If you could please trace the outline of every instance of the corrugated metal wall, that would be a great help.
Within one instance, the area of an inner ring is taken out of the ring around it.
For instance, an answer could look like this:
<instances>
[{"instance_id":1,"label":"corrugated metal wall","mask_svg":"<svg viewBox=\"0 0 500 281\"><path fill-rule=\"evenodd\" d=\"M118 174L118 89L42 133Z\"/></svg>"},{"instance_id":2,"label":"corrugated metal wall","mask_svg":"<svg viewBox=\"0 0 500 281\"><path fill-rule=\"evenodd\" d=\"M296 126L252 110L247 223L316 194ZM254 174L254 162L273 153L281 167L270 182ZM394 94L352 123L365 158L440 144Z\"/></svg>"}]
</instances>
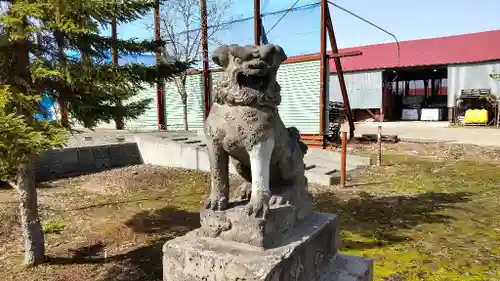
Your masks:
<instances>
[{"instance_id":1,"label":"corrugated metal wall","mask_svg":"<svg viewBox=\"0 0 500 281\"><path fill-rule=\"evenodd\" d=\"M186 81L187 98L188 126L188 130L197 130L203 128L204 119L203 112L203 82L201 73L196 75L188 75ZM176 130L184 130L183 107L181 97L174 82L170 82L165 85L165 106L166 110L165 115L167 126L167 130L175 131Z\"/></svg>"},{"instance_id":2,"label":"corrugated metal wall","mask_svg":"<svg viewBox=\"0 0 500 281\"><path fill-rule=\"evenodd\" d=\"M277 79L281 86L282 102L279 108L281 117L286 126L295 126L304 134L319 134L319 60L281 65L279 69ZM189 129L201 129L203 125L203 89L202 74L189 75L188 102L188 113ZM166 87L166 114L168 130L183 130L182 103L179 95L173 83L169 83ZM222 72L213 72L211 75L211 80L212 86L220 76Z\"/></svg>"},{"instance_id":3,"label":"corrugated metal wall","mask_svg":"<svg viewBox=\"0 0 500 281\"><path fill-rule=\"evenodd\" d=\"M281 65L277 75L277 79L281 87L281 91L282 101L279 107L280 116L287 127L294 126L303 134L318 134L320 127L320 116L319 112L320 92L320 60L286 64Z\"/></svg>"},{"instance_id":4,"label":"corrugated metal wall","mask_svg":"<svg viewBox=\"0 0 500 281\"><path fill-rule=\"evenodd\" d=\"M490 89L493 94L500 96L500 80L494 78L495 74L500 74L500 61L496 61L494 62L460 65L454 65L448 66L448 106L451 107L455 106L456 97L459 96L462 89L486 88Z\"/></svg>"},{"instance_id":5,"label":"corrugated metal wall","mask_svg":"<svg viewBox=\"0 0 500 281\"><path fill-rule=\"evenodd\" d=\"M138 95L131 98L128 102L136 101L144 99L153 99L149 105L144 114L133 120L125 120L125 129L130 130L148 131L157 130L158 128L157 108L156 107L157 102L156 91L156 86L152 86L146 85L144 90L141 91ZM111 125L115 126L114 121Z\"/></svg>"},{"instance_id":6,"label":"corrugated metal wall","mask_svg":"<svg viewBox=\"0 0 500 281\"><path fill-rule=\"evenodd\" d=\"M361 109L380 108L382 101L382 71L378 70L373 71L364 71L345 73L344 74L346 85L350 103L352 109ZM343 101L338 80L337 74L331 74L329 80L329 101Z\"/></svg>"},{"instance_id":7,"label":"corrugated metal wall","mask_svg":"<svg viewBox=\"0 0 500 281\"><path fill-rule=\"evenodd\" d=\"M281 86L282 102L279 108L281 117L286 126L295 126L304 134L319 134L319 69L320 65L319 61L304 62L285 64L280 67L277 78ZM189 130L198 130L203 128L204 119L203 116L203 83L201 74L187 76L188 104L188 120ZM165 114L168 130L184 130L182 102L174 82L170 82L165 85L165 104L166 110ZM153 98L150 108L145 113L135 120L126 121L125 128L132 130L157 130L156 88L154 86L143 91L133 99ZM109 123L102 123L97 127L100 129L115 129L114 121ZM211 80L213 86L215 79L220 78L221 72L213 72Z\"/></svg>"}]
</instances>

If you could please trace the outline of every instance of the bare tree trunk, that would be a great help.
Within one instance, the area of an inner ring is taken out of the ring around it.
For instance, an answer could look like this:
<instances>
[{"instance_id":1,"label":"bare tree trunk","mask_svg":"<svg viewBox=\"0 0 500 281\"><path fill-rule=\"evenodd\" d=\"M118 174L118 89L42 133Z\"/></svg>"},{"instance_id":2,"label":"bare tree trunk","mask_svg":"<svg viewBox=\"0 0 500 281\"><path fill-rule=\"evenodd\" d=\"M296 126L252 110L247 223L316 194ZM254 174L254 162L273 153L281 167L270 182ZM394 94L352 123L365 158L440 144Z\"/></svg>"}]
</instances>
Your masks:
<instances>
[{"instance_id":1,"label":"bare tree trunk","mask_svg":"<svg viewBox=\"0 0 500 281\"><path fill-rule=\"evenodd\" d=\"M184 130L187 131L189 130L188 119L188 107L186 93L184 93L182 98L183 106L183 112L184 126Z\"/></svg>"},{"instance_id":2,"label":"bare tree trunk","mask_svg":"<svg viewBox=\"0 0 500 281\"><path fill-rule=\"evenodd\" d=\"M38 211L37 200L37 194L33 166L31 161L27 161L20 165L19 171L16 182L9 182L18 192L20 197L20 206L21 222L25 247L25 251L24 264L28 266L33 266L41 263L45 261L45 250L44 237Z\"/></svg>"},{"instance_id":3,"label":"bare tree trunk","mask_svg":"<svg viewBox=\"0 0 500 281\"><path fill-rule=\"evenodd\" d=\"M184 127L184 131L188 131L189 130L188 117L188 95L186 87L186 81L187 75L184 73L181 77L177 82L177 86L179 93L180 93L183 106L183 115Z\"/></svg>"},{"instance_id":4,"label":"bare tree trunk","mask_svg":"<svg viewBox=\"0 0 500 281\"><path fill-rule=\"evenodd\" d=\"M67 63L66 56L64 52L64 38L62 33L56 31L55 30L54 35L58 49L58 60L63 70L66 71L67 67ZM66 128L70 129L69 119L68 106L67 102L62 100L57 100L58 104L60 108L61 118L61 125ZM59 96L66 94L66 93L59 92Z\"/></svg>"},{"instance_id":5,"label":"bare tree trunk","mask_svg":"<svg viewBox=\"0 0 500 281\"><path fill-rule=\"evenodd\" d=\"M35 176L33 168L33 162L29 159L20 164L17 178L13 181L9 181L9 184L18 191L20 199L20 205L21 223L25 246L25 253L24 264L30 266L42 263L45 259L45 248L43 232L38 213L37 196L35 181ZM17 41L16 51L15 52L17 63L15 71L17 71L19 76L24 79L25 83L30 83L31 79L29 53L28 42L23 39ZM22 33L26 32L27 23L27 19L23 17L23 22L18 27L18 31ZM21 109L21 112L29 122L33 120L30 113L25 110ZM29 86L33 84L20 87L21 92L28 93Z\"/></svg>"}]
</instances>

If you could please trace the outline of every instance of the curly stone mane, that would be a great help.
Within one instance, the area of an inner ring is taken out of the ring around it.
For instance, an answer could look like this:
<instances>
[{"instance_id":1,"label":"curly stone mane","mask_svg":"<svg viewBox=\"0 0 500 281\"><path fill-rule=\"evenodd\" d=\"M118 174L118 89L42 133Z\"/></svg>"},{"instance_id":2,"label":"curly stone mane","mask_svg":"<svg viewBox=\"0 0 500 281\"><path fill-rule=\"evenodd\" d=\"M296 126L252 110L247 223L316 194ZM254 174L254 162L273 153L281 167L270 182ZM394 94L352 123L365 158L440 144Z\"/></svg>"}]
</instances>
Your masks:
<instances>
[{"instance_id":1,"label":"curly stone mane","mask_svg":"<svg viewBox=\"0 0 500 281\"><path fill-rule=\"evenodd\" d=\"M213 61L224 68L222 76L218 79L214 88L214 102L220 104L226 104L232 106L261 106L276 107L281 103L280 86L276 80L276 74L280 64L287 58L280 46L268 45L258 48L254 46L248 46L252 51L236 45L225 45L217 49L212 57Z\"/></svg>"}]
</instances>

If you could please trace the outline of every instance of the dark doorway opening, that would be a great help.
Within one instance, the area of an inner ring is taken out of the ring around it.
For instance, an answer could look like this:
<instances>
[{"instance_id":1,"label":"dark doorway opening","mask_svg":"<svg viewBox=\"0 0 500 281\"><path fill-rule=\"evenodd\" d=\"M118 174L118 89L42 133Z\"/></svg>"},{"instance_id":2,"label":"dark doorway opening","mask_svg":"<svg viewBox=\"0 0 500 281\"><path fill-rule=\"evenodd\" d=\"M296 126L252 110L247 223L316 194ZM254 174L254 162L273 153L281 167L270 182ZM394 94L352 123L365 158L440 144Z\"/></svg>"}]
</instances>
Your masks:
<instances>
[{"instance_id":1,"label":"dark doorway opening","mask_svg":"<svg viewBox=\"0 0 500 281\"><path fill-rule=\"evenodd\" d=\"M438 67L426 67L385 70L383 74L383 99L384 121L443 121L447 120L447 70L446 66L440 66Z\"/></svg>"}]
</instances>

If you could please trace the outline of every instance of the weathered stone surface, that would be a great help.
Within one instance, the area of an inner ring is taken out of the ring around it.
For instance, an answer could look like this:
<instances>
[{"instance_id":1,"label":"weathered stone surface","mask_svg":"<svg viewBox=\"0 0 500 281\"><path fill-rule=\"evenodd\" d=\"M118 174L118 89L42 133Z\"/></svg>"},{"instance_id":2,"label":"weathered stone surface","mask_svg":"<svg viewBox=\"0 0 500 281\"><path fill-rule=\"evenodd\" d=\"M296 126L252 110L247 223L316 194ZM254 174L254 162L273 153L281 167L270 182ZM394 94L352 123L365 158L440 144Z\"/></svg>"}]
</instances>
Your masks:
<instances>
[{"instance_id":1,"label":"weathered stone surface","mask_svg":"<svg viewBox=\"0 0 500 281\"><path fill-rule=\"evenodd\" d=\"M131 165L142 164L142 159L138 147L136 143L122 143L118 144L104 145L98 146L74 147L50 150L40 155L35 162L36 181L44 181L102 171L111 168L116 168Z\"/></svg>"},{"instance_id":2,"label":"weathered stone surface","mask_svg":"<svg viewBox=\"0 0 500 281\"><path fill-rule=\"evenodd\" d=\"M373 262L372 260L350 255L346 255L338 253L335 257L331 262L327 269L322 275L321 279L317 281L373 281Z\"/></svg>"},{"instance_id":3,"label":"weathered stone surface","mask_svg":"<svg viewBox=\"0 0 500 281\"><path fill-rule=\"evenodd\" d=\"M274 248L265 250L245 244L228 241L222 239L205 237L201 235L199 229L191 232L181 237L168 241L163 248L163 281L258 281L311 281L318 280L327 268L334 257L338 248L339 238L338 220L335 215L320 213L313 213L309 219L300 223L293 229L280 236Z\"/></svg>"},{"instance_id":4,"label":"weathered stone surface","mask_svg":"<svg viewBox=\"0 0 500 281\"><path fill-rule=\"evenodd\" d=\"M270 208L270 201L284 201L298 208L299 217L303 214L307 214L309 210L302 211L300 201L310 200L307 190L307 179L305 175L304 155L307 151L307 147L300 139L300 134L295 127L286 128L281 119L278 110L281 99L280 87L276 79L277 72L281 63L288 57L280 46L270 44L263 46L241 46L233 44L222 46L215 51L212 57L213 61L225 70L214 87L214 103L206 120L204 128L212 178L212 188L209 196L205 202L205 208L216 211L226 210L229 206L228 162L230 158L238 174L249 185L244 199L249 199L245 209L247 215L259 218L265 218ZM284 189L296 190L290 198L280 198Z\"/></svg>"},{"instance_id":5,"label":"weathered stone surface","mask_svg":"<svg viewBox=\"0 0 500 281\"><path fill-rule=\"evenodd\" d=\"M244 202L234 202L235 206L225 211L202 210L200 213L201 223L200 235L208 236L213 238L218 237L224 240L233 241L247 244L258 247L267 248L274 247L276 243L280 241L282 235L289 230L294 228L297 222L296 209L294 206L288 205L272 206L266 219L252 217L247 215L245 212Z\"/></svg>"},{"instance_id":6,"label":"weathered stone surface","mask_svg":"<svg viewBox=\"0 0 500 281\"><path fill-rule=\"evenodd\" d=\"M312 199L308 189L308 180L305 175L304 156L307 152L307 147L300 139L300 132L294 127L286 128L278 114L278 106L281 102L280 87L276 79L279 66L286 58L284 51L278 45L252 46L232 45L219 47L213 55L214 62L225 69L214 89L214 102L204 126L211 177L211 191L200 214L201 227L181 237L168 241L163 248L163 281L323 281L331 280L353 281L357 280L368 281L371 277L371 263L362 259L349 259L345 256L337 255L340 237L337 216L330 214L312 213ZM235 170L244 182L238 190L240 202L229 202L229 162L233 163Z\"/></svg>"}]
</instances>

